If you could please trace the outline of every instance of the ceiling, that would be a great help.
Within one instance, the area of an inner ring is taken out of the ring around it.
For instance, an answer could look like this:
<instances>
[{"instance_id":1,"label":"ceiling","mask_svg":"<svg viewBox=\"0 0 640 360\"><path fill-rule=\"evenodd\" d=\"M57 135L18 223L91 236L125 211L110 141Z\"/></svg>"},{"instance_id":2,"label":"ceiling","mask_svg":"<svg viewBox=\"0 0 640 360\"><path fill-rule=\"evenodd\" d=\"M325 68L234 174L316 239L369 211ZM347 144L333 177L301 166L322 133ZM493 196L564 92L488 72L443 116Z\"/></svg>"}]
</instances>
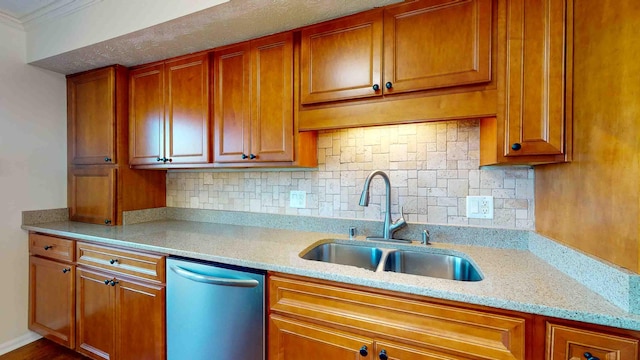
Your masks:
<instances>
[{"instance_id":1,"label":"ceiling","mask_svg":"<svg viewBox=\"0 0 640 360\"><path fill-rule=\"evenodd\" d=\"M232 0L223 4L144 29L98 43L32 62L33 65L64 74L69 74L114 64L120 64L128 67L199 51L300 27L306 25L401 1L401 0ZM104 0L0 0L0 20L12 22L16 26L25 29L52 18L63 16Z\"/></svg>"}]
</instances>

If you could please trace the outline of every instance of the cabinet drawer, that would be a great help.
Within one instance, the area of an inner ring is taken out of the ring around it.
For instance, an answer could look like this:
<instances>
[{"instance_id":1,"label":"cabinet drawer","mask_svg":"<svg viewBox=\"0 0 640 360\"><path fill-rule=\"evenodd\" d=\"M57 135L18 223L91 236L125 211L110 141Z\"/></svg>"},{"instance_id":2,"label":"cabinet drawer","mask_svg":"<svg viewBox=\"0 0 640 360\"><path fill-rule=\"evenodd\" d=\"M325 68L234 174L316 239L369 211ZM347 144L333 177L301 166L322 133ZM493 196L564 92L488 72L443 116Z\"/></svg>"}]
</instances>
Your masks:
<instances>
[{"instance_id":1,"label":"cabinet drawer","mask_svg":"<svg viewBox=\"0 0 640 360\"><path fill-rule=\"evenodd\" d=\"M49 258L59 260L72 262L75 258L74 253L75 248L73 240L65 239L37 233L29 233L29 250L30 254Z\"/></svg>"},{"instance_id":2,"label":"cabinet drawer","mask_svg":"<svg viewBox=\"0 0 640 360\"><path fill-rule=\"evenodd\" d=\"M549 323L547 323L547 359L552 360L562 360L585 359L589 358L588 353L595 358L611 360L638 359L638 339L626 338L609 334L590 331Z\"/></svg>"},{"instance_id":3,"label":"cabinet drawer","mask_svg":"<svg viewBox=\"0 0 640 360\"><path fill-rule=\"evenodd\" d=\"M145 253L134 251L119 249L103 246L78 242L76 251L78 256L77 263L80 265L86 265L100 268L106 270L113 271L142 278L161 282L165 282L165 257L161 255Z\"/></svg>"},{"instance_id":4,"label":"cabinet drawer","mask_svg":"<svg viewBox=\"0 0 640 360\"><path fill-rule=\"evenodd\" d=\"M525 319L500 315L439 304L431 303L425 300L407 299L386 294L365 291L336 285L316 283L272 275L269 282L270 297L269 301L271 312L293 317L335 328L374 337L417 346L426 350L482 359L525 359Z\"/></svg>"}]
</instances>

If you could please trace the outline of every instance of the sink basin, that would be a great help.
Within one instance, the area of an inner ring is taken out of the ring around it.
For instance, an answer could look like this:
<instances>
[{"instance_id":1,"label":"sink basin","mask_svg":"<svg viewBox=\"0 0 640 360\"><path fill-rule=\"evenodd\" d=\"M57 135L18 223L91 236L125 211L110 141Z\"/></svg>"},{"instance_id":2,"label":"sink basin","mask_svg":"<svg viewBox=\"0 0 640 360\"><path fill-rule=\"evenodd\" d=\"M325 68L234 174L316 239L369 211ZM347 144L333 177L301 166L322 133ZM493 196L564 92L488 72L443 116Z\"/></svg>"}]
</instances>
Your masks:
<instances>
[{"instance_id":1,"label":"sink basin","mask_svg":"<svg viewBox=\"0 0 640 360\"><path fill-rule=\"evenodd\" d=\"M417 275L447 279L462 281L481 281L482 277L475 267L467 260L458 256L442 254L421 252L405 250L391 251L387 256L384 265L384 271L389 271L393 272Z\"/></svg>"},{"instance_id":2,"label":"sink basin","mask_svg":"<svg viewBox=\"0 0 640 360\"><path fill-rule=\"evenodd\" d=\"M365 246L360 246L338 243L325 243L317 246L300 256L304 259L355 266L375 271L382 257L383 251L375 247Z\"/></svg>"}]
</instances>

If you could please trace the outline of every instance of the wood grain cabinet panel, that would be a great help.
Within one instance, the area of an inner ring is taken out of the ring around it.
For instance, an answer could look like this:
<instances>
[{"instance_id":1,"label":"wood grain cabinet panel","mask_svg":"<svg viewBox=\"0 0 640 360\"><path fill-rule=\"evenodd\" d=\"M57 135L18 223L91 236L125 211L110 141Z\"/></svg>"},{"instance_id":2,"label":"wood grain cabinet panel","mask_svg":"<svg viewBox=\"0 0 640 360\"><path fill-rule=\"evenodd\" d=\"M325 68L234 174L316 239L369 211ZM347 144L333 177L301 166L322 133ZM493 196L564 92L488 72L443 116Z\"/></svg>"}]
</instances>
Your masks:
<instances>
[{"instance_id":1,"label":"wood grain cabinet panel","mask_svg":"<svg viewBox=\"0 0 640 360\"><path fill-rule=\"evenodd\" d=\"M191 164L206 163L210 161L209 138L209 64L207 53L157 63L134 69L130 73L130 164L135 165L156 165L160 167L169 164Z\"/></svg>"},{"instance_id":2,"label":"wood grain cabinet panel","mask_svg":"<svg viewBox=\"0 0 640 360\"><path fill-rule=\"evenodd\" d=\"M75 265L45 259L30 255L29 262L29 329L47 338L71 349L75 348Z\"/></svg>"},{"instance_id":3,"label":"wood grain cabinet panel","mask_svg":"<svg viewBox=\"0 0 640 360\"><path fill-rule=\"evenodd\" d=\"M386 8L384 14L384 92L388 94L411 91L487 82L491 80L492 0L473 0L469 1L449 0L423 0Z\"/></svg>"},{"instance_id":4,"label":"wood grain cabinet panel","mask_svg":"<svg viewBox=\"0 0 640 360\"><path fill-rule=\"evenodd\" d=\"M77 264L84 265L100 268L112 272L116 272L149 280L160 282L165 282L165 256L122 249L116 249L112 247L98 245L81 242L77 242Z\"/></svg>"},{"instance_id":5,"label":"wood grain cabinet panel","mask_svg":"<svg viewBox=\"0 0 640 360\"><path fill-rule=\"evenodd\" d=\"M75 260L75 241L37 233L29 233L29 250L30 254L57 260L72 262Z\"/></svg>"},{"instance_id":6,"label":"wood grain cabinet panel","mask_svg":"<svg viewBox=\"0 0 640 360\"><path fill-rule=\"evenodd\" d=\"M164 158L164 64L159 64L133 70L129 75L130 98L129 105L129 160L131 165L157 164L159 159Z\"/></svg>"},{"instance_id":7,"label":"wood grain cabinet panel","mask_svg":"<svg viewBox=\"0 0 640 360\"><path fill-rule=\"evenodd\" d=\"M92 167L88 168L70 168L68 177L70 193L68 195L70 212L69 215L70 220L75 221L86 222L109 225L114 224L116 216L116 179L117 169L110 167Z\"/></svg>"},{"instance_id":8,"label":"wood grain cabinet panel","mask_svg":"<svg viewBox=\"0 0 640 360\"><path fill-rule=\"evenodd\" d=\"M638 339L621 337L619 336L596 332L549 323L547 323L547 360L595 360L595 358L602 360L634 360L638 359Z\"/></svg>"},{"instance_id":9,"label":"wood grain cabinet panel","mask_svg":"<svg viewBox=\"0 0 640 360\"><path fill-rule=\"evenodd\" d=\"M500 53L504 55L505 62L501 66L498 99L500 106L497 116L481 120L481 148L480 165L505 164L536 164L562 162L571 160L572 112L571 108L572 84L572 28L573 0L544 1L518 0L505 2L503 9L506 25L501 31L499 45Z\"/></svg>"},{"instance_id":10,"label":"wood grain cabinet panel","mask_svg":"<svg viewBox=\"0 0 640 360\"><path fill-rule=\"evenodd\" d=\"M68 77L67 82L68 129L69 163L76 165L117 163L116 140L116 96L115 92L116 84L116 67L109 67Z\"/></svg>"},{"instance_id":11,"label":"wood grain cabinet panel","mask_svg":"<svg viewBox=\"0 0 640 360\"><path fill-rule=\"evenodd\" d=\"M115 287L108 284L114 277L107 273L78 268L76 281L77 289L76 297L77 339L76 351L94 359L114 359L116 335L115 320Z\"/></svg>"},{"instance_id":12,"label":"wood grain cabinet panel","mask_svg":"<svg viewBox=\"0 0 640 360\"><path fill-rule=\"evenodd\" d=\"M382 10L376 10L324 23L303 29L301 33L301 104L307 104L382 95L382 48L383 37ZM379 90L373 89L375 84Z\"/></svg>"},{"instance_id":13,"label":"wood grain cabinet panel","mask_svg":"<svg viewBox=\"0 0 640 360\"><path fill-rule=\"evenodd\" d=\"M449 354L449 358L456 359L478 358L487 359L525 359L525 319L489 313L445 305L370 292L338 284L317 283L273 275L269 276L269 304L272 316L276 314L326 326L351 333L364 334L374 339L381 338L390 341L389 346L396 346L399 353L413 353L411 358L424 359ZM418 346L417 350L411 350L410 346ZM401 344L408 346L404 351Z\"/></svg>"},{"instance_id":14,"label":"wood grain cabinet panel","mask_svg":"<svg viewBox=\"0 0 640 360\"><path fill-rule=\"evenodd\" d=\"M294 124L293 101L293 33L286 32L220 49L214 52L214 162L221 166L265 166L281 164L283 166L315 166L317 162L315 143L315 133L309 133L305 137L313 147L301 144L302 135L297 134Z\"/></svg>"}]
</instances>

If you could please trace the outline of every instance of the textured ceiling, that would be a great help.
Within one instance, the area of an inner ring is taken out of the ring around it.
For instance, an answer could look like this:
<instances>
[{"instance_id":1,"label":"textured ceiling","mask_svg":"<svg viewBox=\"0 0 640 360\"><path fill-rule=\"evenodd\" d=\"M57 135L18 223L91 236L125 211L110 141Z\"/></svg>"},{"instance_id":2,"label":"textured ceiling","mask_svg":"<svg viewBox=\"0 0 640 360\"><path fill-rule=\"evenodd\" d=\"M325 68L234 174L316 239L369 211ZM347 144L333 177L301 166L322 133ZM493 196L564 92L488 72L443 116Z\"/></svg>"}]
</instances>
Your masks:
<instances>
[{"instance_id":1,"label":"textured ceiling","mask_svg":"<svg viewBox=\"0 0 640 360\"><path fill-rule=\"evenodd\" d=\"M34 65L60 73L69 74L114 64L121 64L128 67L195 52L283 31L288 30L380 6L400 2L401 0L231 0L230 2L164 23L106 41L33 62Z\"/></svg>"}]
</instances>

